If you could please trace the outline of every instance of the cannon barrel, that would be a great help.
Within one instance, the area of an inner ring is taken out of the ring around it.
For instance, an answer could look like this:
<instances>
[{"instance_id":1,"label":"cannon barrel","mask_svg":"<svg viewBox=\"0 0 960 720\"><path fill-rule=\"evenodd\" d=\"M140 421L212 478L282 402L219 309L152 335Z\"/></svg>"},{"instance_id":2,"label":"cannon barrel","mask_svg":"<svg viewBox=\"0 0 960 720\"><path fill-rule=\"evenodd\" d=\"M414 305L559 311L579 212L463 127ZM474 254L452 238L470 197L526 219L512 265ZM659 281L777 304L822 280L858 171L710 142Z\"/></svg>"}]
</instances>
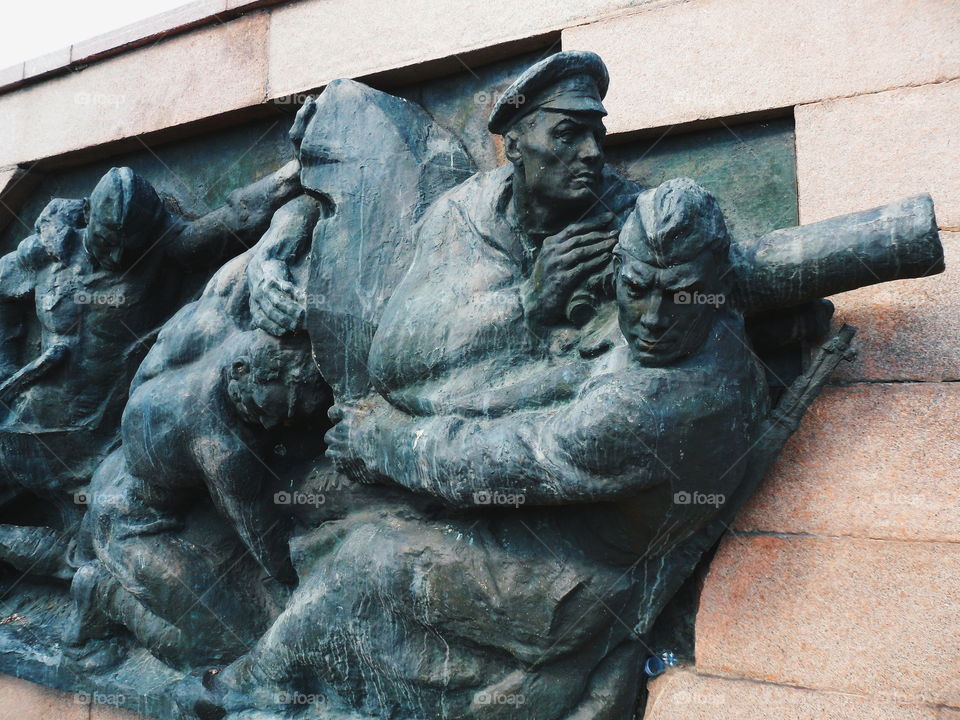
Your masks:
<instances>
[{"instance_id":1,"label":"cannon barrel","mask_svg":"<svg viewBox=\"0 0 960 720\"><path fill-rule=\"evenodd\" d=\"M881 282L934 275L946 269L931 196L923 194L869 210L844 215L811 224L776 230L754 240L731 245L730 255L736 277L734 299L747 315L779 308L793 307L811 300Z\"/></svg>"}]
</instances>

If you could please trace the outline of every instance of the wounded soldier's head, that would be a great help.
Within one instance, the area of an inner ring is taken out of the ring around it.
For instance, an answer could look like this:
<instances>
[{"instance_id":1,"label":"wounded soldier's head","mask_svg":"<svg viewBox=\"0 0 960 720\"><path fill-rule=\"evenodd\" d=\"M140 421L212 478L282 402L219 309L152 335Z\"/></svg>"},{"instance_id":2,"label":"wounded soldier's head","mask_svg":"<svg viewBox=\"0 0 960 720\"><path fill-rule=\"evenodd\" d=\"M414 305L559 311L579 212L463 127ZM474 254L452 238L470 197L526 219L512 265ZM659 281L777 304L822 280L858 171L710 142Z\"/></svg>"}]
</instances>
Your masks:
<instances>
[{"instance_id":1,"label":"wounded soldier's head","mask_svg":"<svg viewBox=\"0 0 960 720\"><path fill-rule=\"evenodd\" d=\"M320 410L323 403L329 401L329 391L321 379L307 339L298 335L279 339L259 330L244 334L251 341L232 360L228 368L227 394L237 410L246 421L269 429L288 422L307 418Z\"/></svg>"},{"instance_id":2,"label":"wounded soldier's head","mask_svg":"<svg viewBox=\"0 0 960 720\"><path fill-rule=\"evenodd\" d=\"M639 362L652 366L664 366L689 355L702 346L729 291L729 238L721 211L714 197L691 179L674 179L641 194L622 230L615 251L616 289L621 329Z\"/></svg>"}]
</instances>

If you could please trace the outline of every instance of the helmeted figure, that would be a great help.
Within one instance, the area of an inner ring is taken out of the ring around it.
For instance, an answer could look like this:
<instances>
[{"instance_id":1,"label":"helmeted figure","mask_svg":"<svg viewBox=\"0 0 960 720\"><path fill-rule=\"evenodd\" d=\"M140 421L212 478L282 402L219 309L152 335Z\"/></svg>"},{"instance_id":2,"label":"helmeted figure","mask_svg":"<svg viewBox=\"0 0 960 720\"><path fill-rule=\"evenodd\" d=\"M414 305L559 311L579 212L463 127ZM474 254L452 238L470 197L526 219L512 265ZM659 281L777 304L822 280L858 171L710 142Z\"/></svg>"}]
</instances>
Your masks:
<instances>
[{"instance_id":1,"label":"helmeted figure","mask_svg":"<svg viewBox=\"0 0 960 720\"><path fill-rule=\"evenodd\" d=\"M329 350L339 330L306 320L324 377L335 391L334 428L326 435L327 455L353 482L349 507L291 542L299 583L283 613L248 655L184 688L183 701L203 718L253 709L282 714L293 711L282 699L298 693L325 698L326 712L364 717L518 717L541 720L631 717L645 635L664 604L769 464L833 366L818 359L783 406L768 414L768 390L745 331L744 313L808 302L849 282L833 261L849 251L835 240L853 228L872 237L864 252L891 264L890 275L928 272L939 249L928 205L907 203L883 217L885 228L869 213L806 232L811 244L788 232L733 248L717 202L693 181L672 181L647 192L604 168L602 148L606 69L592 53L560 53L534 66L506 91L490 119L491 130L503 134L508 166L476 175L443 195L426 212L413 233L415 255L377 321L364 365L364 336L340 354ZM341 263L344 247L382 257L377 238L356 231L346 247L314 241L310 291L332 276L349 288L366 264ZM785 265L808 262L818 268L804 284L777 281ZM364 317L364 296L345 295L332 315ZM904 266L893 237L909 238L916 252ZM320 226L351 216L339 204ZM366 194L346 210L362 215Z\"/></svg>"}]
</instances>

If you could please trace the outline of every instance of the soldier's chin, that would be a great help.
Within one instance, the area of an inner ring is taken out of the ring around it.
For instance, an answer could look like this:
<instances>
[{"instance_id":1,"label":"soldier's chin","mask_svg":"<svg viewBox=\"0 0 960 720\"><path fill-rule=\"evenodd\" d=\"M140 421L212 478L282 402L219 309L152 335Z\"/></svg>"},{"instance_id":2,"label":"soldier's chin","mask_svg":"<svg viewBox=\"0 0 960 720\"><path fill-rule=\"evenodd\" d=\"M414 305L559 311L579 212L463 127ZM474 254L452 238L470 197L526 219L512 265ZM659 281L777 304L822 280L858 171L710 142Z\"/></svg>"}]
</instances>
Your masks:
<instances>
[{"instance_id":1,"label":"soldier's chin","mask_svg":"<svg viewBox=\"0 0 960 720\"><path fill-rule=\"evenodd\" d=\"M647 367L664 367L680 360L688 354L687 349L680 345L660 344L652 348L646 348L641 345L633 344L632 347L634 356L638 362Z\"/></svg>"},{"instance_id":2,"label":"soldier's chin","mask_svg":"<svg viewBox=\"0 0 960 720\"><path fill-rule=\"evenodd\" d=\"M570 187L567 193L568 201L580 203L591 202L596 200L595 182L584 183L575 181Z\"/></svg>"}]
</instances>

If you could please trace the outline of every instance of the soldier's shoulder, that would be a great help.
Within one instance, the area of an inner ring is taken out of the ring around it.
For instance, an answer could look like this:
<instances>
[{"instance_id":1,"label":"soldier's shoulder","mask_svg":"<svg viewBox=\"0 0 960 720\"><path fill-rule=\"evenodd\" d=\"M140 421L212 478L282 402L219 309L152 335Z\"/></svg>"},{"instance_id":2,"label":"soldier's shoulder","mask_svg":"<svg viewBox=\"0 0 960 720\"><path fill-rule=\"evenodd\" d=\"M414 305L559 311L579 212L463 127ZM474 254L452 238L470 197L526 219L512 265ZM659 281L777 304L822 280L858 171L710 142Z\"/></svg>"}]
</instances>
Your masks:
<instances>
[{"instance_id":1,"label":"soldier's shoulder","mask_svg":"<svg viewBox=\"0 0 960 720\"><path fill-rule=\"evenodd\" d=\"M508 165L491 170L478 172L442 194L425 213L420 224L425 225L438 221L449 222L451 214L467 218L474 218L494 212L509 183L513 167Z\"/></svg>"},{"instance_id":2,"label":"soldier's shoulder","mask_svg":"<svg viewBox=\"0 0 960 720\"><path fill-rule=\"evenodd\" d=\"M53 261L53 258L42 245L37 235L31 235L20 242L15 252L10 255L15 256L18 263L26 269L31 270L40 270L48 264Z\"/></svg>"},{"instance_id":3,"label":"soldier's shoulder","mask_svg":"<svg viewBox=\"0 0 960 720\"><path fill-rule=\"evenodd\" d=\"M434 205L438 205L444 202L465 205L472 204L496 197L501 193L512 175L512 166L505 165L491 170L478 172L448 190L438 198Z\"/></svg>"}]
</instances>

